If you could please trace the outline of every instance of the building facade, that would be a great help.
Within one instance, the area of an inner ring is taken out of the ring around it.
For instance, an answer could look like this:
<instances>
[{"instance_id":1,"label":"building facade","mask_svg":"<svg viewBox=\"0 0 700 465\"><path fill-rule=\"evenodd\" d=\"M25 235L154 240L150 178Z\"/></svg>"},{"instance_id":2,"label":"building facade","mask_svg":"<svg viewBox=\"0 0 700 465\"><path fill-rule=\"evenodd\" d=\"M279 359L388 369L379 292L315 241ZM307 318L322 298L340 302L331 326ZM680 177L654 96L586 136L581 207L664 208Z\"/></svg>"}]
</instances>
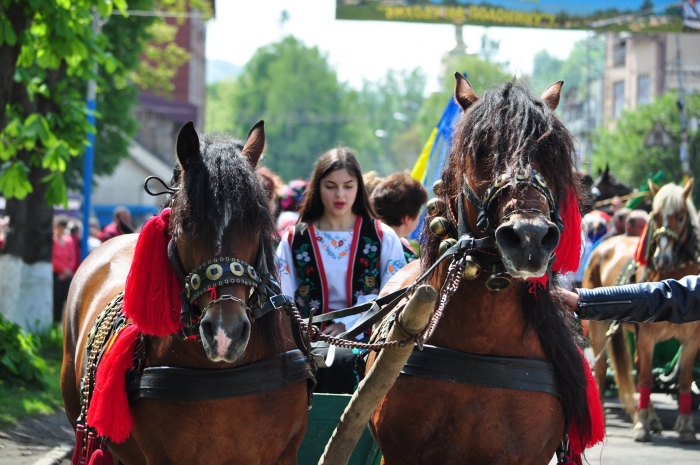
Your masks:
<instances>
[{"instance_id":1,"label":"building facade","mask_svg":"<svg viewBox=\"0 0 700 465\"><path fill-rule=\"evenodd\" d=\"M686 93L700 92L700 34L655 34L606 33L606 58L604 82L604 116L606 125L611 128L624 110L633 110L639 105L645 104L669 90L679 89L679 75Z\"/></svg>"}]
</instances>

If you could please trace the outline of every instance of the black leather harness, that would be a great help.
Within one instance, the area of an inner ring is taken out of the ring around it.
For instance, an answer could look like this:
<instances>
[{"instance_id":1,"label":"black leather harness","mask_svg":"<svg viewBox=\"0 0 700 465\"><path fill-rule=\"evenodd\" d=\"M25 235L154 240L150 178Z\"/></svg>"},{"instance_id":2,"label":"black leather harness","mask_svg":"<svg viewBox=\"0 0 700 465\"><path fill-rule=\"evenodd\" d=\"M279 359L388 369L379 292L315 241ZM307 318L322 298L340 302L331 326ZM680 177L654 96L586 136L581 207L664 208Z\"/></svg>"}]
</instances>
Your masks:
<instances>
[{"instance_id":1,"label":"black leather harness","mask_svg":"<svg viewBox=\"0 0 700 465\"><path fill-rule=\"evenodd\" d=\"M507 389L534 391L546 393L561 397L553 365L545 361L531 359L510 357L500 357L467 353L439 347L424 345L422 351L414 350L410 356L401 373L416 376L485 387Z\"/></svg>"},{"instance_id":2,"label":"black leather harness","mask_svg":"<svg viewBox=\"0 0 700 465\"><path fill-rule=\"evenodd\" d=\"M314 370L308 357L301 350L296 349L240 367L224 369L198 369L174 367L149 367L140 372L131 372L126 383L130 402L141 399L154 398L181 401L197 401L245 396L275 390L297 382L314 378Z\"/></svg>"}]
</instances>

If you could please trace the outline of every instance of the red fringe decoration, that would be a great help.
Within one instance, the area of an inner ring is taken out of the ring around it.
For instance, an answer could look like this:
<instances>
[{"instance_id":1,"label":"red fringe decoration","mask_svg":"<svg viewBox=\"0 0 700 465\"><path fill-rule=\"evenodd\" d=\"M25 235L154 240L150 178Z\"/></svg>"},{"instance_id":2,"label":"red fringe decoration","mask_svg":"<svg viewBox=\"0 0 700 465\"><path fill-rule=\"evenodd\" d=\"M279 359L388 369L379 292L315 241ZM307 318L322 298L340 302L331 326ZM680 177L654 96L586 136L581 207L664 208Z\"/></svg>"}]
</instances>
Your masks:
<instances>
[{"instance_id":1,"label":"red fringe decoration","mask_svg":"<svg viewBox=\"0 0 700 465\"><path fill-rule=\"evenodd\" d=\"M132 324L126 326L113 337L108 348L102 357L96 373L95 386L88 412L88 424L96 429L99 436L110 438L111 442L120 443L129 438L132 422L126 389L126 372L133 368L133 355L140 332L140 328Z\"/></svg>"},{"instance_id":2,"label":"red fringe decoration","mask_svg":"<svg viewBox=\"0 0 700 465\"><path fill-rule=\"evenodd\" d=\"M143 227L138 238L131 267L126 282L123 307L124 314L137 325L142 333L162 337L178 332L181 328L180 313L181 304L178 294L181 287L176 275L169 262L167 254L167 248L169 240L168 229L171 210L167 208L158 215L151 217Z\"/></svg>"},{"instance_id":3,"label":"red fringe decoration","mask_svg":"<svg viewBox=\"0 0 700 465\"><path fill-rule=\"evenodd\" d=\"M112 454L108 451L106 449L100 448L93 454L89 461L88 465L114 465Z\"/></svg>"},{"instance_id":4,"label":"red fringe decoration","mask_svg":"<svg viewBox=\"0 0 700 465\"><path fill-rule=\"evenodd\" d=\"M581 216L578 205L578 200L575 189L571 188L568 194L566 201L560 205L562 221L564 228L561 235L559 244L556 249L556 259L553 267L553 271L559 273L575 272L578 269L581 255L582 238L581 231Z\"/></svg>"},{"instance_id":5,"label":"red fringe decoration","mask_svg":"<svg viewBox=\"0 0 700 465\"><path fill-rule=\"evenodd\" d=\"M651 221L648 221L640 237L635 253L634 258L640 265L645 266L648 264L648 257L651 240L652 230Z\"/></svg>"},{"instance_id":6,"label":"red fringe decoration","mask_svg":"<svg viewBox=\"0 0 700 465\"><path fill-rule=\"evenodd\" d=\"M584 369L587 385L586 391L590 423L591 430L587 431L583 431L578 421L574 417L569 433L569 442L572 462L581 464L581 455L585 449L592 447L596 444L603 441L605 432L604 414L602 406L600 402L599 393L589 364L579 348L579 352Z\"/></svg>"},{"instance_id":7,"label":"red fringe decoration","mask_svg":"<svg viewBox=\"0 0 700 465\"><path fill-rule=\"evenodd\" d=\"M578 205L578 199L575 189L571 188L565 201L560 204L562 223L564 228L561 234L560 241L555 251L556 259L552 268L554 272L559 273L575 272L578 269L581 255L582 240L581 233L581 216ZM546 287L548 282L548 276L546 274L540 277L527 279L530 285L529 292L536 294L537 286Z\"/></svg>"},{"instance_id":8,"label":"red fringe decoration","mask_svg":"<svg viewBox=\"0 0 700 465\"><path fill-rule=\"evenodd\" d=\"M81 423L77 423L75 434L76 436L74 450L71 461L71 465L79 465L82 458L83 446L85 445L86 439L85 425Z\"/></svg>"}]
</instances>

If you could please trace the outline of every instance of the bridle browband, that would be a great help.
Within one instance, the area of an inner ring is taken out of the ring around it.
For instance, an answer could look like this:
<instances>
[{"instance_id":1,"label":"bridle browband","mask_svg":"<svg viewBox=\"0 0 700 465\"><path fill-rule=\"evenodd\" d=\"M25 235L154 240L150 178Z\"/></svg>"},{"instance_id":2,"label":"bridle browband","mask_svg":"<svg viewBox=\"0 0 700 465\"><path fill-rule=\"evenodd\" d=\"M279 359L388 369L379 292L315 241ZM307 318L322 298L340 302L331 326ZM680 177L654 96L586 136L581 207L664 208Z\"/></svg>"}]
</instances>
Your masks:
<instances>
[{"instance_id":1,"label":"bridle browband","mask_svg":"<svg viewBox=\"0 0 700 465\"><path fill-rule=\"evenodd\" d=\"M534 188L543 194L548 203L552 220L562 233L563 225L560 214L559 207L551 190L547 185L545 178L536 170L529 166L519 168L515 173L499 174L494 181L489 184L484 192L483 197L479 197L471 187L465 174L464 178L463 193L465 198L477 209L477 222L476 227L483 233L494 233L498 226L508 220L512 215L522 213L542 213L536 209L520 209L514 210L505 215L497 222L490 218L489 213L493 202L502 190L511 186L516 187L523 185Z\"/></svg>"},{"instance_id":2,"label":"bridle browband","mask_svg":"<svg viewBox=\"0 0 700 465\"><path fill-rule=\"evenodd\" d=\"M212 305L226 300L235 301L243 307L251 320L260 318L290 299L286 296L280 296L280 286L272 278L268 267L263 238L260 237L259 251L255 267L241 259L228 257L217 257L200 264L187 274L177 254L177 234L173 234L169 241L167 251L169 261L184 291L178 293L182 303L181 312L181 322L183 326L183 336L187 337L198 334L199 323L207 311ZM240 284L247 287L248 302L229 294L223 294L211 300L202 310L197 303L199 298L209 290L232 284ZM144 190L152 196L163 195L173 195L178 192L178 188L168 187L166 183L156 176L149 176L144 183ZM154 192L149 189L148 182L153 179L157 181L164 187L162 191ZM281 297L284 302L279 302Z\"/></svg>"}]
</instances>

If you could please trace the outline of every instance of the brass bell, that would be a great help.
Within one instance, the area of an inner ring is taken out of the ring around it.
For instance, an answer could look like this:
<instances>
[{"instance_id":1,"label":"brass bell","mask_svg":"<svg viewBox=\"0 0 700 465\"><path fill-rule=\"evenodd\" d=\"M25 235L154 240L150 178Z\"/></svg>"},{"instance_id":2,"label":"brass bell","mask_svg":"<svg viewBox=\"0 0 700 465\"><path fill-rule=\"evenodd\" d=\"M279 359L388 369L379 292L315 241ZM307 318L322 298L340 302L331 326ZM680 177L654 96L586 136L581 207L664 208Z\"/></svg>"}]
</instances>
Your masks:
<instances>
[{"instance_id":1,"label":"brass bell","mask_svg":"<svg viewBox=\"0 0 700 465\"><path fill-rule=\"evenodd\" d=\"M496 273L496 267L494 266L491 270L491 274L484 285L491 291L498 292L509 288L512 282L506 273Z\"/></svg>"},{"instance_id":2,"label":"brass bell","mask_svg":"<svg viewBox=\"0 0 700 465\"><path fill-rule=\"evenodd\" d=\"M440 196L443 194L443 183L441 179L437 179L434 183L432 188L435 195Z\"/></svg>"},{"instance_id":3,"label":"brass bell","mask_svg":"<svg viewBox=\"0 0 700 465\"><path fill-rule=\"evenodd\" d=\"M436 197L427 202L426 209L429 216L433 216L444 209L444 201L441 199Z\"/></svg>"},{"instance_id":4,"label":"brass bell","mask_svg":"<svg viewBox=\"0 0 700 465\"><path fill-rule=\"evenodd\" d=\"M482 272L481 267L477 261L472 257L472 256L468 255L465 257L465 261L463 273L463 278L468 280L472 280L478 278Z\"/></svg>"},{"instance_id":5,"label":"brass bell","mask_svg":"<svg viewBox=\"0 0 700 465\"><path fill-rule=\"evenodd\" d=\"M439 252L441 256L443 254L457 242L455 238L449 238L449 239L442 241L439 246Z\"/></svg>"},{"instance_id":6,"label":"brass bell","mask_svg":"<svg viewBox=\"0 0 700 465\"><path fill-rule=\"evenodd\" d=\"M447 234L448 228L448 222L446 218L442 217L435 217L430 223L429 227L431 231L435 234L439 236L443 236Z\"/></svg>"}]
</instances>

